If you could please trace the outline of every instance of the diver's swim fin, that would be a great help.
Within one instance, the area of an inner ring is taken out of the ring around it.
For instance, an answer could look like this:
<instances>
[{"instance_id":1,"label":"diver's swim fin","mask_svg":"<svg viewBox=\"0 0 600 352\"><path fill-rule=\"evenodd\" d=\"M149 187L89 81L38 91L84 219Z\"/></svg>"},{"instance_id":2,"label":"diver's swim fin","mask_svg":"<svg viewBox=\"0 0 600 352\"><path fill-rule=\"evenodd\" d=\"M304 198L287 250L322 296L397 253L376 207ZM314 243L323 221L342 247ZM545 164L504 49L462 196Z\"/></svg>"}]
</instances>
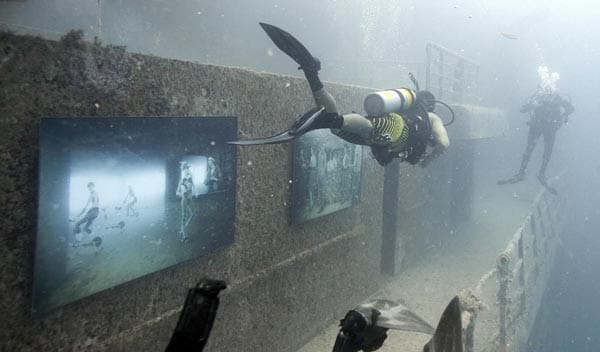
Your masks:
<instances>
[{"instance_id":1,"label":"diver's swim fin","mask_svg":"<svg viewBox=\"0 0 600 352\"><path fill-rule=\"evenodd\" d=\"M297 63L300 65L300 69L312 71L320 71L320 62L312 56L306 47L299 41L289 33L275 26L264 23L259 23L276 46L290 57Z\"/></svg>"},{"instance_id":2,"label":"diver's swim fin","mask_svg":"<svg viewBox=\"0 0 600 352\"><path fill-rule=\"evenodd\" d=\"M558 195L558 193L555 188L552 187L548 185L546 179L538 174L537 176L538 180L550 193L554 195Z\"/></svg>"},{"instance_id":3,"label":"diver's swim fin","mask_svg":"<svg viewBox=\"0 0 600 352\"><path fill-rule=\"evenodd\" d=\"M421 317L414 313L401 303L387 300L378 299L360 305L354 310L356 310L366 315L371 314L371 311L375 310L379 314L375 322L375 326L384 328L397 330L419 332L431 335L434 333L434 328L430 325Z\"/></svg>"},{"instance_id":4,"label":"diver's swim fin","mask_svg":"<svg viewBox=\"0 0 600 352\"><path fill-rule=\"evenodd\" d=\"M285 131L277 135L269 137L257 139L245 140L231 141L227 143L237 145L256 145L273 144L277 144L286 142L291 140L297 137L289 133L289 131Z\"/></svg>"},{"instance_id":5,"label":"diver's swim fin","mask_svg":"<svg viewBox=\"0 0 600 352\"><path fill-rule=\"evenodd\" d=\"M431 335L434 333L434 329L427 322L404 306L401 302L397 302L386 300L377 299L362 304L347 313L345 317L340 322L340 329L333 347L333 352L345 352L374 351L380 348L386 339L387 335L388 329L392 329L425 333Z\"/></svg>"},{"instance_id":6,"label":"diver's swim fin","mask_svg":"<svg viewBox=\"0 0 600 352\"><path fill-rule=\"evenodd\" d=\"M463 352L462 325L462 320L460 302L458 296L455 296L445 309L440 320L433 336L429 342L424 347L423 352Z\"/></svg>"},{"instance_id":7,"label":"diver's swim fin","mask_svg":"<svg viewBox=\"0 0 600 352\"><path fill-rule=\"evenodd\" d=\"M499 180L497 183L498 185L511 184L517 183L523 181L524 177L524 175L518 174L508 179Z\"/></svg>"},{"instance_id":8,"label":"diver's swim fin","mask_svg":"<svg viewBox=\"0 0 600 352\"><path fill-rule=\"evenodd\" d=\"M294 139L302 135L311 130L311 126L318 117L325 111L324 107L315 107L304 114L293 124L291 128L283 132L273 136L264 138L247 140L241 140L228 142L229 144L240 145L252 145L275 144L284 143Z\"/></svg>"}]
</instances>

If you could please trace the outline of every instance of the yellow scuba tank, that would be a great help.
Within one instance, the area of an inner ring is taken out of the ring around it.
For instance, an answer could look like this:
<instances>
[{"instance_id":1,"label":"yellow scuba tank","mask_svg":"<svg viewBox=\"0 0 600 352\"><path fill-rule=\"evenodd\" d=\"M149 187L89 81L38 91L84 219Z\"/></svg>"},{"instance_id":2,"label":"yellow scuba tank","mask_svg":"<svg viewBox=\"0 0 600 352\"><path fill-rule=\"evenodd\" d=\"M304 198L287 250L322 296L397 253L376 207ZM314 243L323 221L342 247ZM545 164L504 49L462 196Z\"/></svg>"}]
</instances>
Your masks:
<instances>
[{"instance_id":1,"label":"yellow scuba tank","mask_svg":"<svg viewBox=\"0 0 600 352\"><path fill-rule=\"evenodd\" d=\"M407 88L399 88L397 89L390 89L372 93L367 96L364 101L364 108L368 116L381 116L387 113L393 112L398 113L406 110L412 107L416 99L416 92Z\"/></svg>"}]
</instances>

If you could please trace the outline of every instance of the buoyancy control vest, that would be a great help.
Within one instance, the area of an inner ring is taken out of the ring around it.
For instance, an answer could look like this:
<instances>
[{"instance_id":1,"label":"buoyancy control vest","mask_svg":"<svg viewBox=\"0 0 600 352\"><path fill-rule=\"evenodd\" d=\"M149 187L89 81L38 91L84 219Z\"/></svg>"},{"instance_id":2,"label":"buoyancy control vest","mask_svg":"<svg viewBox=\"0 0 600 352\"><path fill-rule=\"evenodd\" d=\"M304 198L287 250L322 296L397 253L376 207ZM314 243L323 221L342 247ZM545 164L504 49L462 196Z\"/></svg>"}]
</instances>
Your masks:
<instances>
[{"instance_id":1,"label":"buoyancy control vest","mask_svg":"<svg viewBox=\"0 0 600 352\"><path fill-rule=\"evenodd\" d=\"M412 164L416 164L421 159L422 155L426 152L427 146L431 138L431 125L429 119L428 113L423 104L417 102L408 109L399 113L393 112L389 112L381 116L368 116L372 123L374 128L373 138L370 144L372 152L379 164L383 166L388 164L395 158L400 158Z\"/></svg>"}]
</instances>

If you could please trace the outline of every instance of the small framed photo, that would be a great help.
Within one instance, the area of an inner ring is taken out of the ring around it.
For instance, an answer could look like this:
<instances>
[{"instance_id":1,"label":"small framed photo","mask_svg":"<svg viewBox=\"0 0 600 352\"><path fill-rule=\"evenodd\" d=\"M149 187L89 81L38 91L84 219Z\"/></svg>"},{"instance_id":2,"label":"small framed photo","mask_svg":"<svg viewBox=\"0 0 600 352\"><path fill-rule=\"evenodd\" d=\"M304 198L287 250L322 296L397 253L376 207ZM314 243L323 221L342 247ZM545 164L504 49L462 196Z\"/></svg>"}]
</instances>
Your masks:
<instances>
[{"instance_id":1,"label":"small framed photo","mask_svg":"<svg viewBox=\"0 0 600 352\"><path fill-rule=\"evenodd\" d=\"M329 130L316 130L308 133L294 142L293 151L293 192L292 223L299 223L316 218L350 207L359 202L360 198L362 162L362 146L349 143L332 134Z\"/></svg>"}]
</instances>

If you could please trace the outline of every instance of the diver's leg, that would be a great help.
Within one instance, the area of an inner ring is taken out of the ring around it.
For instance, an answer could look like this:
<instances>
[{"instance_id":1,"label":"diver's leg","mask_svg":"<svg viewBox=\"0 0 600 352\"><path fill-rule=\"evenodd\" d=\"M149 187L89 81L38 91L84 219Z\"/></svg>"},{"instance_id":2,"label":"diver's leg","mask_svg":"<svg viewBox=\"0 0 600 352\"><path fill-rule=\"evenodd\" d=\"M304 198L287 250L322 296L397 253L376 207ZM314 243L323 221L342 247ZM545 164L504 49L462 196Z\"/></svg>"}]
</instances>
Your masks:
<instances>
[{"instance_id":1,"label":"diver's leg","mask_svg":"<svg viewBox=\"0 0 600 352\"><path fill-rule=\"evenodd\" d=\"M188 216L186 221L185 224L185 228L187 228L192 219L194 215L191 205L191 203L189 200L187 203L187 212Z\"/></svg>"},{"instance_id":2,"label":"diver's leg","mask_svg":"<svg viewBox=\"0 0 600 352\"><path fill-rule=\"evenodd\" d=\"M90 227L92 223L92 219L88 218L84 226L84 230L86 234L90 234L92 232L90 228Z\"/></svg>"},{"instance_id":3,"label":"diver's leg","mask_svg":"<svg viewBox=\"0 0 600 352\"><path fill-rule=\"evenodd\" d=\"M312 92L315 102L316 106L323 106L327 112L332 113L338 113L337 108L335 100L331 94L323 87L321 89Z\"/></svg>"},{"instance_id":4,"label":"diver's leg","mask_svg":"<svg viewBox=\"0 0 600 352\"><path fill-rule=\"evenodd\" d=\"M342 124L337 128L332 128L332 133L345 140L353 144L370 145L373 133L373 125L370 120L359 114L353 113L349 114L342 115Z\"/></svg>"},{"instance_id":5,"label":"diver's leg","mask_svg":"<svg viewBox=\"0 0 600 352\"><path fill-rule=\"evenodd\" d=\"M542 163L538 175L538 177L544 180L546 179L546 175L545 175L547 167L551 157L555 140L555 131L544 131L544 151L542 159Z\"/></svg>"},{"instance_id":6,"label":"diver's leg","mask_svg":"<svg viewBox=\"0 0 600 352\"><path fill-rule=\"evenodd\" d=\"M88 235L92 232L90 228L94 220L98 217L99 213L99 209L97 208L92 208L94 209L90 209L86 215L85 220L86 220L84 228L84 230Z\"/></svg>"},{"instance_id":7,"label":"diver's leg","mask_svg":"<svg viewBox=\"0 0 600 352\"><path fill-rule=\"evenodd\" d=\"M75 223L72 233L72 241L69 243L73 246L77 246L79 242L79 240L78 235L81 234L81 225L86 221L85 218L83 218Z\"/></svg>"},{"instance_id":8,"label":"diver's leg","mask_svg":"<svg viewBox=\"0 0 600 352\"><path fill-rule=\"evenodd\" d=\"M511 184L519 182L523 180L525 176L525 171L532 153L535 147L537 140L541 134L541 129L534 127L530 127L529 130L526 149L523 155L519 171L517 174L508 179L504 179L497 182L498 185Z\"/></svg>"},{"instance_id":9,"label":"diver's leg","mask_svg":"<svg viewBox=\"0 0 600 352\"><path fill-rule=\"evenodd\" d=\"M340 128L342 125L342 117L339 115L334 97L325 89L318 75L318 71L320 70L320 63L318 59L314 57L314 64L310 65L310 67L301 67L309 84L315 103L317 107L324 106L325 112L312 121L308 130L332 128Z\"/></svg>"},{"instance_id":10,"label":"diver's leg","mask_svg":"<svg viewBox=\"0 0 600 352\"><path fill-rule=\"evenodd\" d=\"M81 232L81 225L83 225L83 231L88 234L91 233L90 227L92 218L91 220L90 214L91 210L88 210L83 218L79 221L78 221L76 225L77 230L76 234Z\"/></svg>"},{"instance_id":11,"label":"diver's leg","mask_svg":"<svg viewBox=\"0 0 600 352\"><path fill-rule=\"evenodd\" d=\"M183 238L184 234L184 227L186 214L185 199L185 194L183 194L181 200L180 204L181 212L180 232L180 238Z\"/></svg>"},{"instance_id":12,"label":"diver's leg","mask_svg":"<svg viewBox=\"0 0 600 352\"><path fill-rule=\"evenodd\" d=\"M534 127L530 127L528 137L526 149L523 155L519 171L520 172L516 175L521 177L521 179L524 177L526 169L532 153L535 147L536 143L542 132L541 129Z\"/></svg>"},{"instance_id":13,"label":"diver's leg","mask_svg":"<svg viewBox=\"0 0 600 352\"><path fill-rule=\"evenodd\" d=\"M323 89L323 85L318 75L318 72L321 68L321 64L317 57L313 57L313 62L308 63L298 69L302 69L308 82L312 92L316 92Z\"/></svg>"},{"instance_id":14,"label":"diver's leg","mask_svg":"<svg viewBox=\"0 0 600 352\"><path fill-rule=\"evenodd\" d=\"M73 229L73 234L76 235L80 233L81 233L81 226L85 221L86 223L86 219L84 216L84 218L76 222Z\"/></svg>"}]
</instances>

